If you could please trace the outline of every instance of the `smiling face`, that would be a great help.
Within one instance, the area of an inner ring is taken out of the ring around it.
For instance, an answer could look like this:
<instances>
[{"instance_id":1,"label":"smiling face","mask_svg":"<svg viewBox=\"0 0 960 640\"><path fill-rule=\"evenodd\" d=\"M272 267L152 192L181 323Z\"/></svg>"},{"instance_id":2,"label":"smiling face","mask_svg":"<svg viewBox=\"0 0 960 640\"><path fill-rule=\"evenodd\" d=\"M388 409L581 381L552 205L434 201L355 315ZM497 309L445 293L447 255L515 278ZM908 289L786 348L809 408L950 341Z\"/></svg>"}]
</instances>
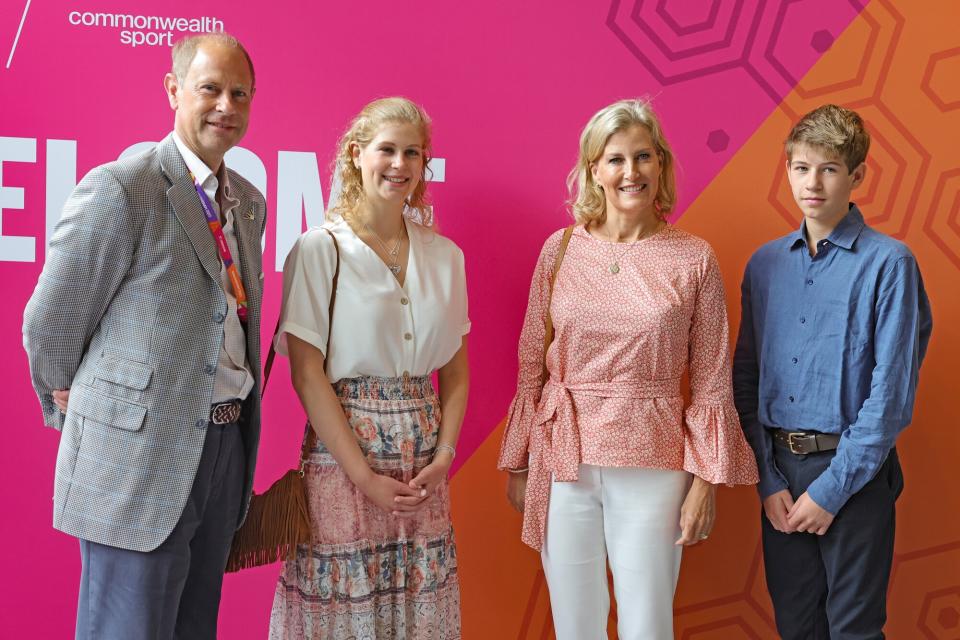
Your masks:
<instances>
[{"instance_id":1,"label":"smiling face","mask_svg":"<svg viewBox=\"0 0 960 640\"><path fill-rule=\"evenodd\" d=\"M606 211L628 215L656 215L655 204L661 170L661 159L648 129L642 125L634 125L610 136L599 159L590 165L594 182L602 188L606 199Z\"/></svg>"},{"instance_id":2,"label":"smiling face","mask_svg":"<svg viewBox=\"0 0 960 640\"><path fill-rule=\"evenodd\" d=\"M424 172L424 142L422 133L417 126L409 123L388 122L381 126L367 145L362 147L355 143L352 149L353 164L360 169L364 195L368 202L402 204L420 183Z\"/></svg>"},{"instance_id":3,"label":"smiling face","mask_svg":"<svg viewBox=\"0 0 960 640\"><path fill-rule=\"evenodd\" d=\"M184 77L179 79L172 73L167 74L164 81L170 105L175 111L175 130L182 141L213 171L217 171L226 152L241 140L247 129L250 107L254 92L250 67L244 53L238 48L213 42L200 45Z\"/></svg>"},{"instance_id":4,"label":"smiling face","mask_svg":"<svg viewBox=\"0 0 960 640\"><path fill-rule=\"evenodd\" d=\"M838 155L830 154L820 148L801 143L794 146L790 157L787 161L787 173L793 196L805 218L822 226L834 228L847 213L852 190L862 183L866 173L866 165L862 163L850 171Z\"/></svg>"}]
</instances>

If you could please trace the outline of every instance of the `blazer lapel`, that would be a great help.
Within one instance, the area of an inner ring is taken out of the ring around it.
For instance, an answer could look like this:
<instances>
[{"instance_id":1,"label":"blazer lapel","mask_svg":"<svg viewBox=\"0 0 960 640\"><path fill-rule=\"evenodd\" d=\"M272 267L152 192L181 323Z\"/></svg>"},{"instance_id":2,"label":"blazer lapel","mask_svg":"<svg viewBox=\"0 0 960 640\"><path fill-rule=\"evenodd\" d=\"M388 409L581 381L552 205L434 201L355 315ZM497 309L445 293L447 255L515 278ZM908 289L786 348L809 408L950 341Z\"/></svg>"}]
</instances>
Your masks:
<instances>
[{"instance_id":1,"label":"blazer lapel","mask_svg":"<svg viewBox=\"0 0 960 640\"><path fill-rule=\"evenodd\" d=\"M167 196L182 227L186 233L203 267L215 282L220 282L220 261L214 241L192 180L171 134L159 144L159 152L162 168L172 183L167 192Z\"/></svg>"},{"instance_id":2,"label":"blazer lapel","mask_svg":"<svg viewBox=\"0 0 960 640\"><path fill-rule=\"evenodd\" d=\"M238 258L241 277L249 297L252 292L256 292L259 285L260 263L256 258L261 256L259 226L255 204L238 191L240 202L234 211L234 233L236 237L239 254Z\"/></svg>"}]
</instances>

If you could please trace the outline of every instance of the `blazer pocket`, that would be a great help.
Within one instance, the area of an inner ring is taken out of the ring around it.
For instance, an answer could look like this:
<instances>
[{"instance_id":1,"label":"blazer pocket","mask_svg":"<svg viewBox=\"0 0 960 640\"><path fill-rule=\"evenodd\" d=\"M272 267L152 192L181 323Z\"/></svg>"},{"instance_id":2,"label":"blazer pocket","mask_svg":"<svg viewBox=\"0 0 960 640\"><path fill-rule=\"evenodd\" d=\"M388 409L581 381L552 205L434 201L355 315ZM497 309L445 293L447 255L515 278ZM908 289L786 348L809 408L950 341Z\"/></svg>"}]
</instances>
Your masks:
<instances>
[{"instance_id":1,"label":"blazer pocket","mask_svg":"<svg viewBox=\"0 0 960 640\"><path fill-rule=\"evenodd\" d=\"M146 364L117 358L109 355L103 355L93 370L93 376L98 379L132 389L143 390L148 387L153 373L153 368Z\"/></svg>"},{"instance_id":2,"label":"blazer pocket","mask_svg":"<svg viewBox=\"0 0 960 640\"><path fill-rule=\"evenodd\" d=\"M69 408L78 414L95 422L129 431L137 431L142 428L147 410L145 406L106 396L99 395L86 389L82 390L78 388L71 395L69 399Z\"/></svg>"}]
</instances>

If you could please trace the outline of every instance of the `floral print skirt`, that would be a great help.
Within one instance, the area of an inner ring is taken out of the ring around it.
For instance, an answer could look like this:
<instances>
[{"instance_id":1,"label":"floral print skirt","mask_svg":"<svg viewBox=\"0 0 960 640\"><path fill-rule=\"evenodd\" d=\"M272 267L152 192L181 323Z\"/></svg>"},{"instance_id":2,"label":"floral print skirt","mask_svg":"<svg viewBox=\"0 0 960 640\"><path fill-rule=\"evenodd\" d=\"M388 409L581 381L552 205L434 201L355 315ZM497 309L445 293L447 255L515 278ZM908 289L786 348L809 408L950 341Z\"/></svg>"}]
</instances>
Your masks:
<instances>
[{"instance_id":1,"label":"floral print skirt","mask_svg":"<svg viewBox=\"0 0 960 640\"><path fill-rule=\"evenodd\" d=\"M271 640L345 639L450 640L460 639L459 589L455 543L450 517L448 485L444 482L413 517L399 518L375 506L356 488L323 445L318 443L310 455L305 476L312 529L312 544L299 546L295 560L285 562L277 585L270 623ZM334 386L345 413L372 470L406 483L431 461L438 436L440 407L429 376L396 378L363 377L339 380Z\"/></svg>"}]
</instances>

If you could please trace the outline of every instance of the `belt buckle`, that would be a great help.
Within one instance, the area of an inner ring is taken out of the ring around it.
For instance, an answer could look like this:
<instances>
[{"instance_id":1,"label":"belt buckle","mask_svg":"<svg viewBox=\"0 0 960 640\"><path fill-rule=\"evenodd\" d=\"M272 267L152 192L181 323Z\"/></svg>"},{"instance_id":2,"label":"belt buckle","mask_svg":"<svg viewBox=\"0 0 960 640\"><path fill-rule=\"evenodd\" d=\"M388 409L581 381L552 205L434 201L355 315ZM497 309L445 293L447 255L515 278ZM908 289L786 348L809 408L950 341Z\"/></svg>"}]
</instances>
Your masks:
<instances>
[{"instance_id":1,"label":"belt buckle","mask_svg":"<svg viewBox=\"0 0 960 640\"><path fill-rule=\"evenodd\" d=\"M805 455L805 453L796 449L794 439L796 437L803 437L807 435L806 433L802 432L789 432L787 435L787 441L789 449L793 454L798 455Z\"/></svg>"},{"instance_id":2,"label":"belt buckle","mask_svg":"<svg viewBox=\"0 0 960 640\"><path fill-rule=\"evenodd\" d=\"M240 410L237 401L233 400L214 404L211 409L210 416L210 422L217 425L223 425L235 421L239 416Z\"/></svg>"}]
</instances>

